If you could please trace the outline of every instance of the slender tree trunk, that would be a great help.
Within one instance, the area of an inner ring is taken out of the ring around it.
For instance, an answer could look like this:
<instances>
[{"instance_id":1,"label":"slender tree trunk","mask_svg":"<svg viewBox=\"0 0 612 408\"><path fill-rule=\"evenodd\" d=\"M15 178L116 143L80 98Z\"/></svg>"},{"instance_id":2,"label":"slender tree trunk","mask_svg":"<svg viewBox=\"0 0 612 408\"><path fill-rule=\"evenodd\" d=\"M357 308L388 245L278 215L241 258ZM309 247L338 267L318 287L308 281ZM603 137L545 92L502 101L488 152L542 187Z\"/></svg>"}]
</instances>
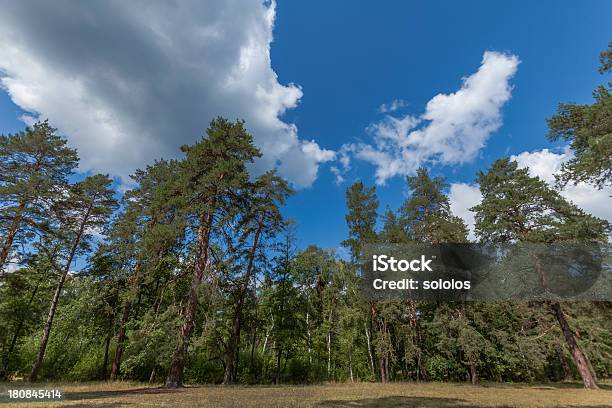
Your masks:
<instances>
[{"instance_id":1,"label":"slender tree trunk","mask_svg":"<svg viewBox=\"0 0 612 408\"><path fill-rule=\"evenodd\" d=\"M387 321L383 318L383 333L385 340L384 364L385 378L384 382L388 383L390 379L389 368L389 360L390 354L391 342L389 334L387 325Z\"/></svg>"},{"instance_id":2,"label":"slender tree trunk","mask_svg":"<svg viewBox=\"0 0 612 408\"><path fill-rule=\"evenodd\" d=\"M251 375L254 375L255 369L254 362L254 358L255 348L257 340L257 325L254 325L252 329L251 351L250 352L250 371ZM257 282L256 277L257 276L253 275L253 284L254 288L256 294L257 292ZM258 319L257 310L257 302L254 306L255 316L256 323Z\"/></svg>"},{"instance_id":3,"label":"slender tree trunk","mask_svg":"<svg viewBox=\"0 0 612 408\"><path fill-rule=\"evenodd\" d=\"M380 374L382 383L388 383L389 379L388 364L388 351L386 350L387 346L386 335L386 328L384 323L380 323L380 335L382 336L382 340L384 345L379 358L380 364Z\"/></svg>"},{"instance_id":4,"label":"slender tree trunk","mask_svg":"<svg viewBox=\"0 0 612 408\"><path fill-rule=\"evenodd\" d=\"M275 380L275 384L280 384L280 377L281 367L280 362L281 364L282 349L282 345L278 344L277 355L276 373Z\"/></svg>"},{"instance_id":5,"label":"slender tree trunk","mask_svg":"<svg viewBox=\"0 0 612 408\"><path fill-rule=\"evenodd\" d=\"M274 327L274 321L272 321L272 325L270 329L266 331L266 334L264 342L262 349L262 354L265 355L269 338L269 336Z\"/></svg>"},{"instance_id":6,"label":"slender tree trunk","mask_svg":"<svg viewBox=\"0 0 612 408\"><path fill-rule=\"evenodd\" d=\"M155 365L152 370L150 374L149 380L148 383L151 384L155 380L156 372L157 365Z\"/></svg>"},{"instance_id":7,"label":"slender tree trunk","mask_svg":"<svg viewBox=\"0 0 612 408\"><path fill-rule=\"evenodd\" d=\"M22 220L24 208L25 209L26 202L27 201L23 200L20 203L12 223L9 229L5 240L0 251L0 279L4 274L4 267L9 255L16 235L19 229Z\"/></svg>"},{"instance_id":8,"label":"slender tree trunk","mask_svg":"<svg viewBox=\"0 0 612 408\"><path fill-rule=\"evenodd\" d=\"M226 348L226 363L223 384L232 384L235 380L235 374L237 367L237 350L240 339L242 312L243 307L248 285L254 264L254 261L262 230L264 226L260 223L254 237L249 256L247 267L243 281L239 290L239 296L235 311L232 332Z\"/></svg>"},{"instance_id":9,"label":"slender tree trunk","mask_svg":"<svg viewBox=\"0 0 612 408\"><path fill-rule=\"evenodd\" d=\"M386 382L389 382L390 380L390 374L389 361L390 361L389 357L389 353L388 352L385 356L385 368Z\"/></svg>"},{"instance_id":10,"label":"slender tree trunk","mask_svg":"<svg viewBox=\"0 0 612 408\"><path fill-rule=\"evenodd\" d=\"M128 298L124 304L122 316L118 333L117 338L117 343L110 375L110 380L115 381L118 377L119 374L123 351L126 334L126 326L129 319L130 310L131 306L131 302Z\"/></svg>"},{"instance_id":11,"label":"slender tree trunk","mask_svg":"<svg viewBox=\"0 0 612 408\"><path fill-rule=\"evenodd\" d=\"M62 290L68 273L80 241L83 234L92 209L94 200L92 200L92 203L87 210L81 222L79 229L75 238L68 258L57 285L49 310L46 322L43 330L43 334L37 356L32 368L29 379L30 382L35 382L36 380L42 364L51 331L53 321L57 308Z\"/></svg>"},{"instance_id":12,"label":"slender tree trunk","mask_svg":"<svg viewBox=\"0 0 612 408\"><path fill-rule=\"evenodd\" d=\"M332 356L331 358L332 350L331 346L332 340L332 335L333 315L334 310L335 306L335 302L336 301L332 300L330 309L328 330L327 343L328 356L327 369L328 379L330 379L332 374L331 364Z\"/></svg>"},{"instance_id":13,"label":"slender tree trunk","mask_svg":"<svg viewBox=\"0 0 612 408\"><path fill-rule=\"evenodd\" d=\"M107 371L108 363L109 351L110 343L112 338L112 334L109 332L106 338L105 343L105 349L103 362L102 366L103 376L104 381L108 381L108 369Z\"/></svg>"},{"instance_id":14,"label":"slender tree trunk","mask_svg":"<svg viewBox=\"0 0 612 408\"><path fill-rule=\"evenodd\" d=\"M375 377L375 369L373 355L372 351L371 340L369 330L365 321L364 322L364 329L366 337L369 360L371 371L373 376Z\"/></svg>"},{"instance_id":15,"label":"slender tree trunk","mask_svg":"<svg viewBox=\"0 0 612 408\"><path fill-rule=\"evenodd\" d=\"M312 356L311 337L310 326L309 317L309 313L307 310L306 315L306 321L307 341L307 351L308 353L309 363L312 364Z\"/></svg>"},{"instance_id":16,"label":"slender tree trunk","mask_svg":"<svg viewBox=\"0 0 612 408\"><path fill-rule=\"evenodd\" d=\"M564 375L563 380L565 382L570 382L573 380L573 376L571 368L569 363L564 353L562 345L558 341L555 345L556 352L563 370Z\"/></svg>"},{"instance_id":17,"label":"slender tree trunk","mask_svg":"<svg viewBox=\"0 0 612 408\"><path fill-rule=\"evenodd\" d=\"M250 369L251 375L253 375L255 370L254 357L256 341L257 341L257 334L255 326L253 329L253 335L251 341L250 362Z\"/></svg>"},{"instance_id":18,"label":"slender tree trunk","mask_svg":"<svg viewBox=\"0 0 612 408\"><path fill-rule=\"evenodd\" d=\"M387 330L386 323L384 319L379 320L377 314L376 305L373 303L371 303L371 311L372 321L375 322L378 328L379 336L381 336L382 341L384 346L380 353L379 358L379 366L381 382L386 383L389 381L388 360L388 354L389 354L387 350L388 344L386 340Z\"/></svg>"},{"instance_id":19,"label":"slender tree trunk","mask_svg":"<svg viewBox=\"0 0 612 408\"><path fill-rule=\"evenodd\" d=\"M178 341L173 356L169 372L166 381L165 386L169 388L177 388L182 387L186 353L190 337L193 331L195 316L198 300L198 291L208 260L208 249L213 222L214 210L216 203L214 199L211 208L206 216L204 221L199 224L197 236L198 244L196 265L188 295L184 322L180 329Z\"/></svg>"},{"instance_id":20,"label":"slender tree trunk","mask_svg":"<svg viewBox=\"0 0 612 408\"><path fill-rule=\"evenodd\" d=\"M8 373L8 369L11 356L24 324L25 324L25 317L23 314L14 333L9 347L7 351L3 356L2 367L0 367L0 382L6 379ZM40 281L38 281L31 295L27 304L26 309L29 309L38 291L40 285Z\"/></svg>"},{"instance_id":21,"label":"slender tree trunk","mask_svg":"<svg viewBox=\"0 0 612 408\"><path fill-rule=\"evenodd\" d=\"M124 304L122 314L120 325L117 335L117 343L110 375L110 380L115 381L119 376L126 335L127 325L129 318L132 305L132 300L136 293L140 293L139 282L140 282L139 275L139 271L142 264L139 260L134 267L132 274L130 285L130 293Z\"/></svg>"},{"instance_id":22,"label":"slender tree trunk","mask_svg":"<svg viewBox=\"0 0 612 408\"><path fill-rule=\"evenodd\" d=\"M388 381L387 376L386 378L385 359L384 355L381 355L379 359L380 372L381 382L383 383L387 383Z\"/></svg>"},{"instance_id":23,"label":"slender tree trunk","mask_svg":"<svg viewBox=\"0 0 612 408\"><path fill-rule=\"evenodd\" d=\"M470 361L469 368L470 369L469 374L470 380L472 385L476 385L479 384L479 378L477 368L475 363Z\"/></svg>"},{"instance_id":24,"label":"slender tree trunk","mask_svg":"<svg viewBox=\"0 0 612 408\"><path fill-rule=\"evenodd\" d=\"M328 380L330 379L331 369L331 328L328 332L327 339L327 350L328 354L327 365L327 374Z\"/></svg>"},{"instance_id":25,"label":"slender tree trunk","mask_svg":"<svg viewBox=\"0 0 612 408\"><path fill-rule=\"evenodd\" d=\"M550 306L560 326L567 344L570 350L575 364L580 374L585 388L592 389L597 389L598 387L594 378L589 368L588 362L585 356L576 341L574 334L571 329L559 302L553 302Z\"/></svg>"},{"instance_id":26,"label":"slender tree trunk","mask_svg":"<svg viewBox=\"0 0 612 408\"><path fill-rule=\"evenodd\" d=\"M287 251L285 258L285 274L283 275L283 279L281 283L280 310L279 316L278 329L280 334L284 328L284 317L285 295L285 288L286 274L288 271L289 256ZM277 360L276 369L275 384L280 384L281 365L280 367L283 347L280 336L274 343L277 348Z\"/></svg>"},{"instance_id":27,"label":"slender tree trunk","mask_svg":"<svg viewBox=\"0 0 612 408\"><path fill-rule=\"evenodd\" d=\"M414 330L414 342L416 347L417 353L417 364L416 377L417 383L421 378L421 373L422 369L421 364L421 346L422 340L421 335L420 324L417 311L416 302L411 299L408 303L409 312L410 320L412 326Z\"/></svg>"},{"instance_id":28,"label":"slender tree trunk","mask_svg":"<svg viewBox=\"0 0 612 408\"><path fill-rule=\"evenodd\" d=\"M352 348L349 346L348 356L349 358L349 367L350 381L353 382L354 382L353 369Z\"/></svg>"}]
</instances>

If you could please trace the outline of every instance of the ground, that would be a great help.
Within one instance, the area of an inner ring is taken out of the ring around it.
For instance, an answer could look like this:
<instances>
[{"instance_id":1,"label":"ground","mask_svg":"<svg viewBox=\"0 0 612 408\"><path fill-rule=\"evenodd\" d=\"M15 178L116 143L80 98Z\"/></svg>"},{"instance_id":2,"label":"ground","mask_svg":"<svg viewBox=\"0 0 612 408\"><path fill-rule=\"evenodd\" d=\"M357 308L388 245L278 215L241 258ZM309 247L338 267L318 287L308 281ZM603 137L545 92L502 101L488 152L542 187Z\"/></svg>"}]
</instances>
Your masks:
<instances>
[{"instance_id":1,"label":"ground","mask_svg":"<svg viewBox=\"0 0 612 408\"><path fill-rule=\"evenodd\" d=\"M40 383L30 387L27 383L0 384L0 407L93 407L104 408L127 407L354 407L385 407L389 408L404 407L432 407L440 408L463 407L586 407L596 408L612 407L612 386L604 384L600 390L583 390L580 384L556 384L538 385L516 384L484 384L480 386L443 383L393 383L389 384L367 383L332 384L305 386L191 386L176 390L170 390L155 386L124 382L110 383ZM8 399L8 389L27 388L61 389L63 398L59 401L42 401L26 403L17 403Z\"/></svg>"}]
</instances>

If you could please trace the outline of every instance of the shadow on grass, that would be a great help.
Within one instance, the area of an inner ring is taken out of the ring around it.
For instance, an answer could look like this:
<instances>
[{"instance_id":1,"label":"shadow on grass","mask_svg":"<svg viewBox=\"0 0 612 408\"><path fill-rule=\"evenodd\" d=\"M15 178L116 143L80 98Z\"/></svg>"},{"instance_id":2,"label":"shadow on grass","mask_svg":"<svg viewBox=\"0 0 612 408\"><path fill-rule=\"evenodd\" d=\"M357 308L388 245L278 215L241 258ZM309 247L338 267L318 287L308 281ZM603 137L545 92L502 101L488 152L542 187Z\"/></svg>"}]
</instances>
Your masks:
<instances>
[{"instance_id":1,"label":"shadow on grass","mask_svg":"<svg viewBox=\"0 0 612 408\"><path fill-rule=\"evenodd\" d=\"M162 387L155 388L137 388L121 390L90 391L76 392L67 392L63 394L63 400L68 401L82 400L107 398L112 397L119 397L133 395L148 395L167 394L180 392L180 389L170 389Z\"/></svg>"},{"instance_id":2,"label":"shadow on grass","mask_svg":"<svg viewBox=\"0 0 612 408\"><path fill-rule=\"evenodd\" d=\"M101 404L96 404L95 407L98 408L117 408L126 406L126 403L103 403ZM76 405L63 405L58 407L60 408L64 407L77 408L90 408L93 406L90 404L78 404Z\"/></svg>"},{"instance_id":3,"label":"shadow on grass","mask_svg":"<svg viewBox=\"0 0 612 408\"><path fill-rule=\"evenodd\" d=\"M424 397L391 396L386 397L356 400L331 400L323 401L314 405L318 408L353 408L357 407L366 408L484 408L486 405L476 405L461 399L446 398ZM609 408L611 405L600 405L578 406L564 406L559 408ZM504 405L497 408L513 408L509 405Z\"/></svg>"},{"instance_id":4,"label":"shadow on grass","mask_svg":"<svg viewBox=\"0 0 612 408\"><path fill-rule=\"evenodd\" d=\"M482 386L491 388L502 387L506 388L525 389L545 390L568 389L585 389L583 384L578 382L566 382L562 383L536 384L531 385L522 383L512 384L501 384L493 383L483 384ZM604 390L612 390L612 385L606 384L598 384L599 389Z\"/></svg>"},{"instance_id":5,"label":"shadow on grass","mask_svg":"<svg viewBox=\"0 0 612 408\"><path fill-rule=\"evenodd\" d=\"M352 408L356 407L373 408L414 408L453 408L457 407L466 408L480 408L480 405L469 405L466 400L447 398L419 397L395 396L388 397L345 401L333 400L324 401L316 405L316 407L325 408ZM501 408L511 408L508 406L502 407Z\"/></svg>"}]
</instances>

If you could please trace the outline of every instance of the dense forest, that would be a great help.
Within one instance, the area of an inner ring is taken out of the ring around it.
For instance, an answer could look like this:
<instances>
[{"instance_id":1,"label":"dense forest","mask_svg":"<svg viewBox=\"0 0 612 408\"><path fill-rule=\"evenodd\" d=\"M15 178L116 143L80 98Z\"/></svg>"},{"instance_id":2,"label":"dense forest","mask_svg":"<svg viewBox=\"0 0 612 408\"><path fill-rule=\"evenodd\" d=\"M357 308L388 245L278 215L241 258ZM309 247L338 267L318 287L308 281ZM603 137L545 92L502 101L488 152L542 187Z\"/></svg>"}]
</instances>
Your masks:
<instances>
[{"instance_id":1,"label":"dense forest","mask_svg":"<svg viewBox=\"0 0 612 408\"><path fill-rule=\"evenodd\" d=\"M556 381L580 379L588 389L612 374L612 304L608 302L463 302L407 301L367 302L361 295L361 279L357 261L363 245L376 242L468 242L466 223L451 213L446 181L422 168L406 182L411 194L398 209L380 209L375 189L357 181L346 190L346 221L349 233L342 245L350 252L350 260L315 245L299 248L296 243L296 223L282 216L282 206L295 191L272 170L254 177L247 169L261 154L242 122L216 118L196 144L181 147L181 159L160 160L134 173L131 188L121 194L109 176L77 174L78 155L46 120L15 134L2 135L0 141L0 373L2 380L134 380L165 383L168 388L188 383L309 383L327 381ZM564 166L554 188L505 157L475 176L484 199L475 208L475 233L480 242L526 242L549 243L565 240L608 243L610 228L607 222L589 215L561 196L558 190L568 183L589 182L601 188L612 182L612 101L609 85L596 88L592 105L561 104L549 122L549 140L568 142L574 156ZM611 50L602 53L602 74L611 71Z\"/></svg>"}]
</instances>

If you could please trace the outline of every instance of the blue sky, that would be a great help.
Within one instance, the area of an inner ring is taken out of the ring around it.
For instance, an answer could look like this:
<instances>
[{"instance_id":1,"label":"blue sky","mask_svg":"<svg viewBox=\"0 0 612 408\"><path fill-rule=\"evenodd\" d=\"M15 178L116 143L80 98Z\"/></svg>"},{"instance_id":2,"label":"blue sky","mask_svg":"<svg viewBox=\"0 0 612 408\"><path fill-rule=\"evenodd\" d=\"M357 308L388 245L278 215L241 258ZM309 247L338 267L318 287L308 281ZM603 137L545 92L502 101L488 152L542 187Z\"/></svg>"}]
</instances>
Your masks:
<instances>
[{"instance_id":1,"label":"blue sky","mask_svg":"<svg viewBox=\"0 0 612 408\"><path fill-rule=\"evenodd\" d=\"M454 92L460 85L461 78L476 71L484 50L495 50L519 55L521 63L513 80L512 99L503 107L503 126L491 136L480 157L471 164L453 167L431 168L432 173L446 176L450 182L472 182L478 170L484 169L496 158L550 146L545 136L547 130L545 120L562 100L589 104L592 90L604 80L597 72L598 55L612 37L612 28L608 19L612 11L612 4L604 1L577 2L493 2L489 1L429 2L351 2L351 8L342 1L279 2L272 54L273 66L283 83L293 81L303 86L304 96L298 108L287 113L287 117L298 125L302 136L325 140L327 148L337 149L350 138L366 138L364 129L382 116L376 112L381 104L400 98L407 102L409 111L421 112L429 99L438 93ZM332 174L324 172L311 189L301 191L292 201L286 213L302 221L300 229L305 241L331 246L346 236L346 229L339 214L345 213L344 194L346 184L335 186ZM378 189L381 205L397 208L408 193L403 177L397 177ZM358 162L358 167L346 180L359 178L370 185L374 183L372 166Z\"/></svg>"},{"instance_id":2,"label":"blue sky","mask_svg":"<svg viewBox=\"0 0 612 408\"><path fill-rule=\"evenodd\" d=\"M547 118L561 101L590 102L593 88L608 79L597 73L598 55L612 38L612 2L539 1L535 2L448 1L338 2L312 1L280 1L273 10L265 6L207 2L201 10L186 5L182 11L153 10L141 18L137 6L97 5L95 11L73 2L67 13L44 10L34 12L14 3L5 14L5 28L0 30L0 61L0 70L5 73L0 99L0 132L7 133L22 129L21 115L48 117L85 156L82 170L105 171L120 177L155 157L176 155L178 144L193 141L211 116L244 117L269 160L260 166L280 161L286 163L280 171L302 187L290 201L283 213L298 220L300 244L336 247L346 237L344 191L357 178L372 186L376 181L374 165L352 157L350 170L343 173L344 182L338 184L330 168L336 167L343 144L371 143L372 133L365 130L385 118L379 107L400 99L406 105L391 115L423 115L428 101L438 94L452 94L462 87L462 79L478 72L485 50L517 56L521 63L509 82L512 97L500 106L501 122L472 160L462 164L427 164L433 174L446 176L450 183L472 185L476 173L501 156L520 155L525 165L536 163L543 173L567 158L560 145L553 146L545 140ZM381 207L397 208L408 194L403 175L397 175L378 188ZM585 197L592 195L586 187L566 193L587 208L601 211L606 195L594 204ZM173 42L170 48L148 39L148 33L162 31ZM198 37L207 23L207 28L223 25L223 29L198 39L188 29L191 23ZM121 42L105 42L107 25ZM214 76L228 66L233 73L230 79ZM162 119L146 127L139 116ZM170 54L181 70L168 64ZM286 142L290 147L282 151L276 146ZM252 54L242 54L245 44ZM37 25L24 24L30 17ZM266 55L266 45L270 46L270 59ZM178 107L167 115L168 106Z\"/></svg>"}]
</instances>

